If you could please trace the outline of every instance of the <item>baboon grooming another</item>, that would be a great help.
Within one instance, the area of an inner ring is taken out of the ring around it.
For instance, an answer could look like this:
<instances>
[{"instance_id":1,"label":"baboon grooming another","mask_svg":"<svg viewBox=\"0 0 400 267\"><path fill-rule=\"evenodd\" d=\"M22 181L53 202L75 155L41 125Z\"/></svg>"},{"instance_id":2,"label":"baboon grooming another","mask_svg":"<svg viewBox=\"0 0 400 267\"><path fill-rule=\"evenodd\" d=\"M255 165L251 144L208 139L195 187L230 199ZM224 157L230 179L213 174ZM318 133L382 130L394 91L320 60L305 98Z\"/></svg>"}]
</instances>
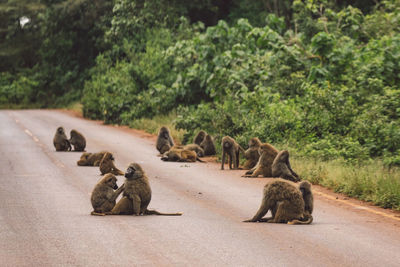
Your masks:
<instances>
[{"instance_id":1,"label":"baboon grooming another","mask_svg":"<svg viewBox=\"0 0 400 267\"><path fill-rule=\"evenodd\" d=\"M202 130L201 129L195 137L193 143L199 145L201 145L201 143L204 139L207 134L205 131Z\"/></svg>"},{"instance_id":2,"label":"baboon grooming another","mask_svg":"<svg viewBox=\"0 0 400 267\"><path fill-rule=\"evenodd\" d=\"M311 214L312 214L313 210L313 195L311 189L311 184L307 181L303 181L299 183L299 188L302 193L303 199L305 204L304 211L304 216L303 221L301 220L294 220L290 222L287 223L289 224L301 224L304 220L310 219L312 223L313 218Z\"/></svg>"},{"instance_id":3,"label":"baboon grooming another","mask_svg":"<svg viewBox=\"0 0 400 267\"><path fill-rule=\"evenodd\" d=\"M260 157L255 167L254 167L245 173L244 177L258 177L260 174L264 177L272 177L272 164L274 160L278 153L278 150L270 144L266 143L265 143L260 146L258 150Z\"/></svg>"},{"instance_id":4,"label":"baboon grooming another","mask_svg":"<svg viewBox=\"0 0 400 267\"><path fill-rule=\"evenodd\" d=\"M115 167L114 162L114 158L111 152L106 152L103 157L100 163L99 167L102 175L106 174L107 173L111 173L115 175L124 175L124 173L122 171Z\"/></svg>"},{"instance_id":5,"label":"baboon grooming another","mask_svg":"<svg viewBox=\"0 0 400 267\"><path fill-rule=\"evenodd\" d=\"M91 197L91 202L94 210L91 213L91 215L105 215L105 212L109 212L115 207L117 197L121 194L124 189L124 185L118 188L117 182L117 178L111 173L106 173L96 185L92 192Z\"/></svg>"},{"instance_id":6,"label":"baboon grooming another","mask_svg":"<svg viewBox=\"0 0 400 267\"><path fill-rule=\"evenodd\" d=\"M261 141L256 137L249 139L249 148L245 151L244 155L246 159L246 161L244 164L243 169L244 169L248 170L252 168L256 165L258 161L260 156L258 150L261 144Z\"/></svg>"},{"instance_id":7,"label":"baboon grooming another","mask_svg":"<svg viewBox=\"0 0 400 267\"><path fill-rule=\"evenodd\" d=\"M204 155L206 156L215 155L216 153L215 145L213 140L211 136L208 134L207 134L204 139L201 143L200 145L204 150Z\"/></svg>"},{"instance_id":8,"label":"baboon grooming another","mask_svg":"<svg viewBox=\"0 0 400 267\"><path fill-rule=\"evenodd\" d=\"M185 149L173 148L163 154L161 158L161 160L166 161L185 162L196 162L196 160L201 162L205 162L201 160L200 160L198 156L195 151L187 150Z\"/></svg>"},{"instance_id":9,"label":"baboon grooming another","mask_svg":"<svg viewBox=\"0 0 400 267\"><path fill-rule=\"evenodd\" d=\"M71 145L65 133L65 131L63 127L58 127L56 131L55 135L53 139L53 143L56 150L57 151L70 151L71 149Z\"/></svg>"},{"instance_id":10,"label":"baboon grooming another","mask_svg":"<svg viewBox=\"0 0 400 267\"><path fill-rule=\"evenodd\" d=\"M81 133L76 130L72 129L70 133L71 139L70 137L69 141L74 147L74 151L84 151L86 146L86 142L85 138Z\"/></svg>"},{"instance_id":11,"label":"baboon grooming another","mask_svg":"<svg viewBox=\"0 0 400 267\"><path fill-rule=\"evenodd\" d=\"M163 154L170 149L173 145L174 147L174 143L171 136L169 131L167 127L164 126L160 128L160 129L157 140L156 145L157 150L161 153L159 154Z\"/></svg>"},{"instance_id":12,"label":"baboon grooming another","mask_svg":"<svg viewBox=\"0 0 400 267\"><path fill-rule=\"evenodd\" d=\"M267 183L264 187L261 205L259 209L252 219L247 220L243 222L260 222L277 223L300 224L310 224L313 219L310 213L305 211L305 204L302 193L295 183L278 178L276 178ZM270 209L273 217L267 218L263 218L267 213ZM309 191L310 194L312 194L309 188L304 187L304 189Z\"/></svg>"},{"instance_id":13,"label":"baboon grooming another","mask_svg":"<svg viewBox=\"0 0 400 267\"><path fill-rule=\"evenodd\" d=\"M239 163L239 153L240 149L244 153L244 149L232 138L228 136L226 136L222 138L222 142L221 147L222 145L222 159L221 170L224 170L225 159L225 155L228 154L229 168L232 169L232 161L233 163L233 169L238 169Z\"/></svg>"},{"instance_id":14,"label":"baboon grooming another","mask_svg":"<svg viewBox=\"0 0 400 267\"><path fill-rule=\"evenodd\" d=\"M154 215L179 216L183 213L162 213L155 210L148 210L147 208L151 200L152 193L150 185L147 177L140 165L136 163L131 163L127 169L125 174L124 191L123 196L111 211L105 214L112 215Z\"/></svg>"},{"instance_id":15,"label":"baboon grooming another","mask_svg":"<svg viewBox=\"0 0 400 267\"><path fill-rule=\"evenodd\" d=\"M272 177L280 177L284 179L296 182L300 180L299 176L291 169L291 166L289 160L289 153L287 150L283 150L278 153L274 160L272 164Z\"/></svg>"},{"instance_id":16,"label":"baboon grooming another","mask_svg":"<svg viewBox=\"0 0 400 267\"><path fill-rule=\"evenodd\" d=\"M86 152L81 155L80 160L77 161L77 165L80 166L99 166L102 159L106 151L101 151L103 152L94 153L90 153Z\"/></svg>"}]
</instances>

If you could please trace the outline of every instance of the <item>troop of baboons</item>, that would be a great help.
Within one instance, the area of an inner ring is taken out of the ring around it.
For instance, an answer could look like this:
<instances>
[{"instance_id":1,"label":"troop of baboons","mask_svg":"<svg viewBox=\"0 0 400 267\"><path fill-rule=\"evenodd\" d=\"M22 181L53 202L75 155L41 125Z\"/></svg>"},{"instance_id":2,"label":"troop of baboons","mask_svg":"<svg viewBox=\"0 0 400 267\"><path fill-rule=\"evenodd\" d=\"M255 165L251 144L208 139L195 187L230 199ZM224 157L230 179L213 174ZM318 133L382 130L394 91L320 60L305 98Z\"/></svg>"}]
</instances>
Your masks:
<instances>
[{"instance_id":1,"label":"troop of baboons","mask_svg":"<svg viewBox=\"0 0 400 267\"><path fill-rule=\"evenodd\" d=\"M223 136L221 144L221 170L224 170L224 165L228 159L229 169L242 169L247 170L242 177L256 177L260 175L270 178L264 188L261 204L259 209L252 219L247 220L243 222L258 222L300 224L310 224L313 220L312 214L313 208L313 196L310 183L305 181L295 184L301 180L297 173L293 171L289 159L289 152L285 150L279 151L272 145L268 143L263 143L256 137L250 139L248 143L249 148L245 151L231 136ZM179 216L183 213L165 213L148 209L152 193L149 180L142 167L136 163L131 163L125 173L116 167L114 163L115 159L112 153L107 150L95 153L84 152L77 162L77 166L98 166L103 177L96 184L91 195L91 203L93 208L92 215L158 215ZM192 144L180 145L175 144L168 128L164 126L160 128L156 143L156 147L163 161L190 162L202 161L200 157L215 155L216 151L213 137L202 130L197 133ZM59 127L56 132L53 141L56 151L71 151L73 145L75 151L84 151L86 146L86 138L76 130L71 130L71 139L67 138L63 127ZM117 180L117 175L125 175L125 182L118 188ZM241 168L240 164L240 152L246 160ZM269 210L272 216L268 218L263 218ZM117 198L122 194L122 198L117 202Z\"/></svg>"}]
</instances>

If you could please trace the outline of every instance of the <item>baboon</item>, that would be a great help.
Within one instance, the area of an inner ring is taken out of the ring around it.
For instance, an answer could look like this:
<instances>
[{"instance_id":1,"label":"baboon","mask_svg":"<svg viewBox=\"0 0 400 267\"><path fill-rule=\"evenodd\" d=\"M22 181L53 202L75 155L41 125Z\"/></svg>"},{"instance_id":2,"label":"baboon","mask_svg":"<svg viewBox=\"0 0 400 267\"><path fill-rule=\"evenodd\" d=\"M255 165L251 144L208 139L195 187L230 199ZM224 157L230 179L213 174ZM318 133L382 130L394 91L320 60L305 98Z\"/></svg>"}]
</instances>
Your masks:
<instances>
[{"instance_id":1,"label":"baboon","mask_svg":"<svg viewBox=\"0 0 400 267\"><path fill-rule=\"evenodd\" d=\"M115 175L124 175L124 172L115 167L114 162L114 158L111 152L106 152L103 157L101 161L99 166L101 174L103 175L107 173L111 173Z\"/></svg>"},{"instance_id":2,"label":"baboon","mask_svg":"<svg viewBox=\"0 0 400 267\"><path fill-rule=\"evenodd\" d=\"M139 164L135 163L131 163L127 169L125 174L124 191L123 196L111 211L105 214L112 215L160 215L179 216L183 213L162 213L155 210L148 210L147 208L151 200L152 191L147 177L142 168Z\"/></svg>"},{"instance_id":3,"label":"baboon","mask_svg":"<svg viewBox=\"0 0 400 267\"><path fill-rule=\"evenodd\" d=\"M81 133L76 130L72 129L70 133L71 139L70 137L69 141L74 147L74 151L84 151L86 146L86 142L85 138Z\"/></svg>"},{"instance_id":4,"label":"baboon","mask_svg":"<svg viewBox=\"0 0 400 267\"><path fill-rule=\"evenodd\" d=\"M216 153L216 151L213 139L212 138L209 134L207 134L204 139L201 143L200 145L204 150L204 155L206 156L215 155Z\"/></svg>"},{"instance_id":5,"label":"baboon","mask_svg":"<svg viewBox=\"0 0 400 267\"><path fill-rule=\"evenodd\" d=\"M300 180L299 176L292 170L290 165L289 158L289 152L286 150L281 150L277 155L274 160L272 164L272 177L280 177L284 179L296 182Z\"/></svg>"},{"instance_id":6,"label":"baboon","mask_svg":"<svg viewBox=\"0 0 400 267\"><path fill-rule=\"evenodd\" d=\"M182 149L189 150L196 152L197 156L199 157L203 157L204 155L204 151L199 145L195 144L188 144L182 147L184 148Z\"/></svg>"},{"instance_id":7,"label":"baboon","mask_svg":"<svg viewBox=\"0 0 400 267\"><path fill-rule=\"evenodd\" d=\"M246 220L243 222L260 222L277 223L300 224L310 224L313 219L310 213L305 211L305 204L302 193L295 183L279 178L275 178L269 182L264 186L262 202L259 209L252 219ZM273 217L263 218L267 213L270 209Z\"/></svg>"},{"instance_id":8,"label":"baboon","mask_svg":"<svg viewBox=\"0 0 400 267\"><path fill-rule=\"evenodd\" d=\"M90 153L86 152L81 155L80 160L77 161L77 165L80 166L99 166L102 159L105 153L108 153L105 151L100 151L102 152L94 153Z\"/></svg>"},{"instance_id":9,"label":"baboon","mask_svg":"<svg viewBox=\"0 0 400 267\"><path fill-rule=\"evenodd\" d=\"M303 181L299 183L299 189L302 193L303 198L305 205L304 210L304 214L303 219L299 220L293 220L287 223L290 224L302 224L303 222L308 220L311 223L313 219L312 215L313 209L313 195L311 189L311 184L307 181Z\"/></svg>"},{"instance_id":10,"label":"baboon","mask_svg":"<svg viewBox=\"0 0 400 267\"><path fill-rule=\"evenodd\" d=\"M257 163L260 156L260 155L258 152L258 148L260 147L261 143L261 141L256 137L249 139L249 148L245 151L244 155L246 159L246 161L244 164L243 169L249 170L250 169L254 167Z\"/></svg>"},{"instance_id":11,"label":"baboon","mask_svg":"<svg viewBox=\"0 0 400 267\"><path fill-rule=\"evenodd\" d=\"M124 185L118 188L117 182L117 178L111 173L106 173L96 185L92 192L91 197L91 202L94 210L91 213L91 215L105 215L105 212L109 212L115 207L117 197L121 194L124 189Z\"/></svg>"},{"instance_id":12,"label":"baboon","mask_svg":"<svg viewBox=\"0 0 400 267\"><path fill-rule=\"evenodd\" d=\"M71 151L71 145L65 133L65 131L63 127L58 127L54 137L53 139L53 143L56 150L57 151Z\"/></svg>"},{"instance_id":13,"label":"baboon","mask_svg":"<svg viewBox=\"0 0 400 267\"><path fill-rule=\"evenodd\" d=\"M201 143L204 139L207 134L205 131L202 130L201 129L195 137L193 143L199 145L201 145Z\"/></svg>"},{"instance_id":14,"label":"baboon","mask_svg":"<svg viewBox=\"0 0 400 267\"><path fill-rule=\"evenodd\" d=\"M272 177L272 164L275 158L278 153L278 150L270 144L266 143L262 144L261 144L258 150L260 157L255 167L254 167L245 173L244 177L258 177L260 174L264 177Z\"/></svg>"},{"instance_id":15,"label":"baboon","mask_svg":"<svg viewBox=\"0 0 400 267\"><path fill-rule=\"evenodd\" d=\"M159 154L163 154L167 151L173 146L174 146L174 143L171 136L169 131L167 127L164 126L160 128L160 129L157 140L156 145L157 150L161 153Z\"/></svg>"},{"instance_id":16,"label":"baboon","mask_svg":"<svg viewBox=\"0 0 400 267\"><path fill-rule=\"evenodd\" d=\"M166 161L185 162L196 162L196 160L200 162L205 162L200 159L199 158L195 151L188 150L184 149L173 148L166 152L162 155L161 160Z\"/></svg>"},{"instance_id":17,"label":"baboon","mask_svg":"<svg viewBox=\"0 0 400 267\"><path fill-rule=\"evenodd\" d=\"M232 161L234 166L233 169L238 169L239 165L239 151L245 152L244 151L244 149L232 138L228 136L226 136L222 138L222 145L221 143L222 149L222 157L221 170L224 170L225 159L225 155L228 154L229 168L232 169Z\"/></svg>"}]
</instances>

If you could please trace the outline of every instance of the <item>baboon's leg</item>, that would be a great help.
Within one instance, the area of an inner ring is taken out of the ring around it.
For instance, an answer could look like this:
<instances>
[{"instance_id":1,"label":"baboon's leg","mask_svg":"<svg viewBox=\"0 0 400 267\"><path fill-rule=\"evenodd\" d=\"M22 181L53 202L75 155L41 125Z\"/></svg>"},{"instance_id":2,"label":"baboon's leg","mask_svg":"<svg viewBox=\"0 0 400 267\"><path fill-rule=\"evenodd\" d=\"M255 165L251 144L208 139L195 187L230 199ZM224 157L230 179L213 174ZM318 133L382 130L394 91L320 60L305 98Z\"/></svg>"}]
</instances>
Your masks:
<instances>
[{"instance_id":1,"label":"baboon's leg","mask_svg":"<svg viewBox=\"0 0 400 267\"><path fill-rule=\"evenodd\" d=\"M276 213L273 219L266 221L269 223L287 223L288 220L286 212L290 207L290 203L286 200L282 201L281 201L276 204Z\"/></svg>"},{"instance_id":2,"label":"baboon's leg","mask_svg":"<svg viewBox=\"0 0 400 267\"><path fill-rule=\"evenodd\" d=\"M131 207L131 202L128 197L122 197L110 212L105 212L106 215L125 215L132 214L133 209Z\"/></svg>"},{"instance_id":3,"label":"baboon's leg","mask_svg":"<svg viewBox=\"0 0 400 267\"><path fill-rule=\"evenodd\" d=\"M262 168L260 167L258 168L252 173L250 177L258 177L261 173L262 175Z\"/></svg>"},{"instance_id":4,"label":"baboon's leg","mask_svg":"<svg viewBox=\"0 0 400 267\"><path fill-rule=\"evenodd\" d=\"M139 214L140 216L141 208L141 201L139 196L137 195L135 195L132 201L133 207L133 211L134 215L138 216Z\"/></svg>"},{"instance_id":5,"label":"baboon's leg","mask_svg":"<svg viewBox=\"0 0 400 267\"><path fill-rule=\"evenodd\" d=\"M221 166L221 170L224 170L225 158L225 154L226 154L224 150L224 149L223 147L222 155Z\"/></svg>"},{"instance_id":6,"label":"baboon's leg","mask_svg":"<svg viewBox=\"0 0 400 267\"><path fill-rule=\"evenodd\" d=\"M235 165L236 163L235 169L238 169L239 167L239 149L236 153L236 158Z\"/></svg>"},{"instance_id":7,"label":"baboon's leg","mask_svg":"<svg viewBox=\"0 0 400 267\"><path fill-rule=\"evenodd\" d=\"M237 169L238 165L237 167L236 162L237 161L236 152L235 151L231 151L234 152L230 154L232 154L232 157L233 169Z\"/></svg>"},{"instance_id":8,"label":"baboon's leg","mask_svg":"<svg viewBox=\"0 0 400 267\"><path fill-rule=\"evenodd\" d=\"M256 222L261 220L267 213L269 209L269 203L270 202L266 201L263 197L261 205L259 209L255 215L254 215L252 219L246 220L243 222Z\"/></svg>"}]
</instances>

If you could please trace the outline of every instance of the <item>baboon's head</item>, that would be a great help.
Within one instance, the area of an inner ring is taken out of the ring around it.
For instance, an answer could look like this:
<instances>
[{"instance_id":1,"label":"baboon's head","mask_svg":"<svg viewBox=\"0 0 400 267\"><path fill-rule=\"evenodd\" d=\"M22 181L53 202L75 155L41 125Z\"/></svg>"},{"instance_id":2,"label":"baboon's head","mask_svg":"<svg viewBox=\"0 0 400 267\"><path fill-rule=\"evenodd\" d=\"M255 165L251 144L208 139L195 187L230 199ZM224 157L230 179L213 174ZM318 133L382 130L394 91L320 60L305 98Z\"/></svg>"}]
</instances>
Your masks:
<instances>
[{"instance_id":1,"label":"baboon's head","mask_svg":"<svg viewBox=\"0 0 400 267\"><path fill-rule=\"evenodd\" d=\"M91 154L91 153L86 152L82 154L80 158L80 160L87 160Z\"/></svg>"},{"instance_id":2,"label":"baboon's head","mask_svg":"<svg viewBox=\"0 0 400 267\"><path fill-rule=\"evenodd\" d=\"M272 146L266 143L263 144L262 143L258 149L259 155L261 156L264 152L268 154L271 154L272 147L270 147Z\"/></svg>"},{"instance_id":3,"label":"baboon's head","mask_svg":"<svg viewBox=\"0 0 400 267\"><path fill-rule=\"evenodd\" d=\"M73 138L76 138L78 135L77 131L73 129L73 131L72 129L70 133L71 139Z\"/></svg>"},{"instance_id":4,"label":"baboon's head","mask_svg":"<svg viewBox=\"0 0 400 267\"><path fill-rule=\"evenodd\" d=\"M307 181L303 181L299 184L299 188L303 195L307 195L306 194L311 192L311 184Z\"/></svg>"},{"instance_id":5,"label":"baboon's head","mask_svg":"<svg viewBox=\"0 0 400 267\"><path fill-rule=\"evenodd\" d=\"M57 129L57 133L60 134L64 134L65 132L63 127L58 127Z\"/></svg>"},{"instance_id":6,"label":"baboon's head","mask_svg":"<svg viewBox=\"0 0 400 267\"><path fill-rule=\"evenodd\" d=\"M203 157L204 155L204 151L200 150L197 152L197 156L199 157Z\"/></svg>"},{"instance_id":7,"label":"baboon's head","mask_svg":"<svg viewBox=\"0 0 400 267\"><path fill-rule=\"evenodd\" d=\"M260 142L259 138L255 137L250 139L248 144L250 148L251 147L257 147L261 145L261 140Z\"/></svg>"},{"instance_id":8,"label":"baboon's head","mask_svg":"<svg viewBox=\"0 0 400 267\"><path fill-rule=\"evenodd\" d=\"M113 175L114 174L108 173L103 177L102 182L103 183L112 188L115 190L118 189L117 180L117 178Z\"/></svg>"},{"instance_id":9,"label":"baboon's head","mask_svg":"<svg viewBox=\"0 0 400 267\"><path fill-rule=\"evenodd\" d=\"M205 137L206 141L208 142L212 142L212 139L210 135L208 133Z\"/></svg>"},{"instance_id":10,"label":"baboon's head","mask_svg":"<svg viewBox=\"0 0 400 267\"><path fill-rule=\"evenodd\" d=\"M160 130L159 135L164 138L167 139L168 139L169 135L169 131L168 128L167 128L164 126L160 128Z\"/></svg>"},{"instance_id":11,"label":"baboon's head","mask_svg":"<svg viewBox=\"0 0 400 267\"><path fill-rule=\"evenodd\" d=\"M143 170L139 164L135 163L131 163L127 169L125 175L126 178L129 179L136 179L141 178L144 174Z\"/></svg>"},{"instance_id":12,"label":"baboon's head","mask_svg":"<svg viewBox=\"0 0 400 267\"><path fill-rule=\"evenodd\" d=\"M109 160L114 161L114 158L112 153L108 152L104 155L104 160Z\"/></svg>"},{"instance_id":13,"label":"baboon's head","mask_svg":"<svg viewBox=\"0 0 400 267\"><path fill-rule=\"evenodd\" d=\"M226 149L228 149L232 147L232 141L228 138L223 138L223 147Z\"/></svg>"},{"instance_id":14,"label":"baboon's head","mask_svg":"<svg viewBox=\"0 0 400 267\"><path fill-rule=\"evenodd\" d=\"M206 135L206 132L202 130L200 132L199 130L198 136L200 139L204 139Z\"/></svg>"}]
</instances>

